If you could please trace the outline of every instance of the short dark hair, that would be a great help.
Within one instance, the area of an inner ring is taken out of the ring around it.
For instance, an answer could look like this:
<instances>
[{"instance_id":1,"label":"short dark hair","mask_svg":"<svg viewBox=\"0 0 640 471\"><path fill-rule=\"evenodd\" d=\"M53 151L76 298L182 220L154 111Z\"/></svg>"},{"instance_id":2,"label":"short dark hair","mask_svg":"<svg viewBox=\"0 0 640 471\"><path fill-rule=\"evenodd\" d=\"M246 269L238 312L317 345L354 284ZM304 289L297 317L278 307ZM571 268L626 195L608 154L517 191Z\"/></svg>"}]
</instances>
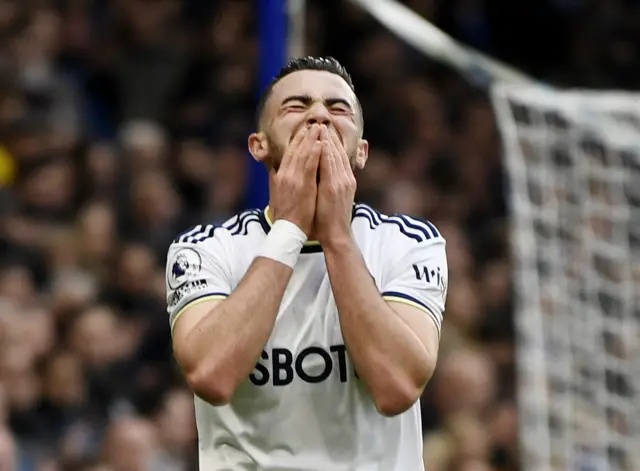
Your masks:
<instances>
[{"instance_id":1,"label":"short dark hair","mask_svg":"<svg viewBox=\"0 0 640 471\"><path fill-rule=\"evenodd\" d=\"M289 61L285 66L281 68L277 76L276 75L264 92L258 103L256 114L256 120L258 128L260 128L261 118L266 104L275 85L285 77L295 72L307 70L325 71L339 76L347 83L351 90L355 93L355 88L352 78L344 66L335 58L328 56L323 57L307 56L306 57L296 58ZM360 103L356 96L356 99L361 122L362 120L362 108Z\"/></svg>"}]
</instances>

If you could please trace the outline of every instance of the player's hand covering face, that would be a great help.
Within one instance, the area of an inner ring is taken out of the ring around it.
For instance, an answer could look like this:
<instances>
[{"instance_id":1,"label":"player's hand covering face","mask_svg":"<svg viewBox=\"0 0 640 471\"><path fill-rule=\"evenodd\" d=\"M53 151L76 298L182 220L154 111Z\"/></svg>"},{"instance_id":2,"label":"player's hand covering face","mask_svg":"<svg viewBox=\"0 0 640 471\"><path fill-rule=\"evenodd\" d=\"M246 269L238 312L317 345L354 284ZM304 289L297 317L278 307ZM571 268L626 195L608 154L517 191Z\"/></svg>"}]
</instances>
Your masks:
<instances>
[{"instance_id":1,"label":"player's hand covering face","mask_svg":"<svg viewBox=\"0 0 640 471\"><path fill-rule=\"evenodd\" d=\"M281 163L277 171L273 166L270 170L271 190L271 208L273 212L274 219L285 219L297 225L309 236L313 228L317 191L317 185L316 178L322 147L320 139L320 127L317 123L310 126L303 126L294 137L284 153Z\"/></svg>"},{"instance_id":2,"label":"player's hand covering face","mask_svg":"<svg viewBox=\"0 0 640 471\"><path fill-rule=\"evenodd\" d=\"M317 203L315 217L315 229L318 240L324 246L328 246L333 243L342 241L351 236L351 227L352 211L356 188L356 180L346 151L335 130L322 125L320 135L322 142L322 151L319 164L319 180L317 192Z\"/></svg>"}]
</instances>

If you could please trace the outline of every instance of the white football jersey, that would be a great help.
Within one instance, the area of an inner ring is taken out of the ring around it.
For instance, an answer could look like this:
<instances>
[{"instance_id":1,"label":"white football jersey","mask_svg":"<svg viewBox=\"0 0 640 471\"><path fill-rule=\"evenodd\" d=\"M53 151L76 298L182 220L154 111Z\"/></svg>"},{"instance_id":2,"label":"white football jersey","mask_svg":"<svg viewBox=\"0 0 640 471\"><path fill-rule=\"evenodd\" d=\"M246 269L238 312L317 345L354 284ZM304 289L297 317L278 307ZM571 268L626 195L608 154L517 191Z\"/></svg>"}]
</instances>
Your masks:
<instances>
[{"instance_id":1,"label":"white football jersey","mask_svg":"<svg viewBox=\"0 0 640 471\"><path fill-rule=\"evenodd\" d=\"M345 347L337 311L321 247L318 243L309 242L304 247L283 298L272 333L253 372L238 389L228 405L215 407L196 397L195 408L199 439L200 469L210 471L263 470L268 471L423 471L420 403L396 417L384 417L378 413L370 395L357 375ZM444 240L433 224L404 215L386 216L363 204L355 204L353 213L352 230L370 273L384 298L418 307L440 328L445 304L448 275ZM199 225L178 236L169 248L166 274L168 310L172 327L189 306L211 299L223 299L234 291L257 254L271 227L266 211L249 210L234 217L221 226Z\"/></svg>"}]
</instances>

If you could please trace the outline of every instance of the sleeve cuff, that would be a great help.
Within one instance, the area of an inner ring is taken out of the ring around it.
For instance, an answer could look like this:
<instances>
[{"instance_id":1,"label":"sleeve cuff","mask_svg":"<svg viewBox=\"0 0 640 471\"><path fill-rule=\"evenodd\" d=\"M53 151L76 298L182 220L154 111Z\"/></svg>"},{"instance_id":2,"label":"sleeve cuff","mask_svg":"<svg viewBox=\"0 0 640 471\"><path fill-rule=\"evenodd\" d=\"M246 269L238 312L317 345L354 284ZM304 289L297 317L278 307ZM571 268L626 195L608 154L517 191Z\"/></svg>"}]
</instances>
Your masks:
<instances>
[{"instance_id":1,"label":"sleeve cuff","mask_svg":"<svg viewBox=\"0 0 640 471\"><path fill-rule=\"evenodd\" d=\"M173 317L171 324L171 331L173 332L174 327L177 321L187 309L201 303L214 300L223 300L227 298L229 294L221 293L209 293L197 297L191 300L178 311Z\"/></svg>"},{"instance_id":2,"label":"sleeve cuff","mask_svg":"<svg viewBox=\"0 0 640 471\"><path fill-rule=\"evenodd\" d=\"M432 309L423 302L411 296L404 293L392 291L382 292L382 297L385 301L389 302L393 302L400 303L412 306L421 310L428 314L434 322L439 332L441 331L441 321L439 317L432 311Z\"/></svg>"}]
</instances>

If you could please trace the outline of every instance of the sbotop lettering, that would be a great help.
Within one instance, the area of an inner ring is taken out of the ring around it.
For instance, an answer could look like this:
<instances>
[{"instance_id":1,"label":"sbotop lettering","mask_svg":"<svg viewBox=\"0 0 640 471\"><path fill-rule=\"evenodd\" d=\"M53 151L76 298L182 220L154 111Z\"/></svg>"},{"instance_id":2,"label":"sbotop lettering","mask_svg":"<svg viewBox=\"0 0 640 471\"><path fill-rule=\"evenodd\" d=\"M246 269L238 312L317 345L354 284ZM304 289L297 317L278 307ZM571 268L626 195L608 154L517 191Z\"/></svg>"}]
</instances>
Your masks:
<instances>
[{"instance_id":1,"label":"sbotop lettering","mask_svg":"<svg viewBox=\"0 0 640 471\"><path fill-rule=\"evenodd\" d=\"M257 363L253 373L248 377L255 386L264 386L271 381L274 386L285 386L291 384L296 377L307 383L313 384L322 382L328 379L334 371L337 371L339 381L343 383L347 381L347 366L346 347L342 345L334 345L327 349L317 346L307 347L295 355L287 348L273 348L270 353L263 351L261 355L261 360Z\"/></svg>"}]
</instances>

